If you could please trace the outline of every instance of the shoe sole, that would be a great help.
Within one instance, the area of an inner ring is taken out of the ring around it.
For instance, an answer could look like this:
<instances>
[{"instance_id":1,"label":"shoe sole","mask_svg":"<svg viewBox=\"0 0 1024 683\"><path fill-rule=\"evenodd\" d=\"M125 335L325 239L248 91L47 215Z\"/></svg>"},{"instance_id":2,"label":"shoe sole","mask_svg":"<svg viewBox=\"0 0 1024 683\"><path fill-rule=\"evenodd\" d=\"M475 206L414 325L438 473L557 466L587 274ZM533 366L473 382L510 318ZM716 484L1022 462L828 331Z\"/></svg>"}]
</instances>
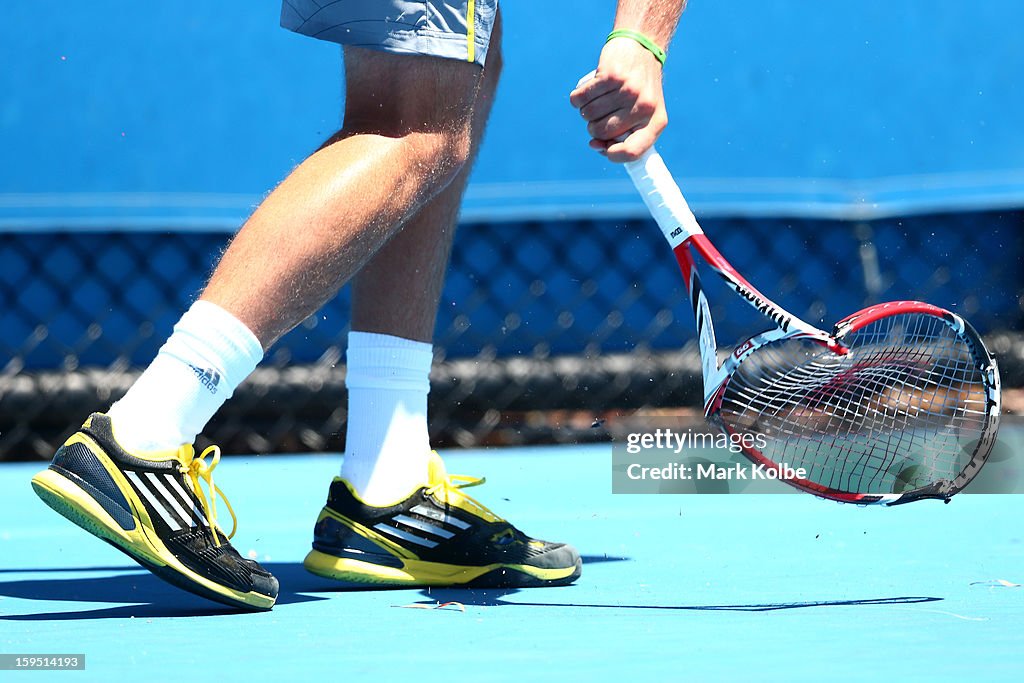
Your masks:
<instances>
[{"instance_id":1,"label":"shoe sole","mask_svg":"<svg viewBox=\"0 0 1024 683\"><path fill-rule=\"evenodd\" d=\"M160 578L182 589L229 606L255 610L268 610L276 603L276 598L253 592L243 593L216 583L198 574L184 565L165 547L153 528L144 522L139 514L134 495L128 497L136 524L135 530L125 531L91 495L70 479L51 469L47 469L34 476L31 482L34 490L41 500L58 513L93 535L111 544Z\"/></svg>"},{"instance_id":2,"label":"shoe sole","mask_svg":"<svg viewBox=\"0 0 1024 683\"><path fill-rule=\"evenodd\" d=\"M350 558L341 558L312 549L304 559L304 567L310 572L321 577L347 582L395 588L418 586L445 587L454 586L490 588L507 587L539 587L568 585L578 578L582 571L582 563L579 559L574 566L562 568L542 568L518 564L494 564L482 566L453 565L405 559L401 568L384 566Z\"/></svg>"}]
</instances>

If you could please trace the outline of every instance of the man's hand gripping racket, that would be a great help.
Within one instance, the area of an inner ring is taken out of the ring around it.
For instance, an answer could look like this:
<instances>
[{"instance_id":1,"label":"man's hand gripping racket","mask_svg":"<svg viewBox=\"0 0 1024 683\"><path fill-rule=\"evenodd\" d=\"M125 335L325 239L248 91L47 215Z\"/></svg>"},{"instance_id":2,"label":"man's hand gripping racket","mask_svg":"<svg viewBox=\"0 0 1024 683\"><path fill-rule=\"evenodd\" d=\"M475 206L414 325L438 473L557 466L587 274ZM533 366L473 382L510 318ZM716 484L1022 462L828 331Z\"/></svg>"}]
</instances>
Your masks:
<instances>
[{"instance_id":1,"label":"man's hand gripping racket","mask_svg":"<svg viewBox=\"0 0 1024 683\"><path fill-rule=\"evenodd\" d=\"M838 321L830 334L807 323L775 304L744 279L722 256L705 235L659 154L652 146L641 158L624 166L674 252L686 282L696 322L703 372L705 417L741 445L747 458L778 473L782 465L806 471L806 478L784 479L787 483L816 495L841 502L891 505L929 498L948 500L975 477L988 458L996 438L1000 412L999 372L996 363L971 325L953 312L922 302L900 301L874 305ZM720 362L710 310L697 273L694 251L726 282L729 287L774 324L775 328L747 339Z\"/></svg>"}]
</instances>

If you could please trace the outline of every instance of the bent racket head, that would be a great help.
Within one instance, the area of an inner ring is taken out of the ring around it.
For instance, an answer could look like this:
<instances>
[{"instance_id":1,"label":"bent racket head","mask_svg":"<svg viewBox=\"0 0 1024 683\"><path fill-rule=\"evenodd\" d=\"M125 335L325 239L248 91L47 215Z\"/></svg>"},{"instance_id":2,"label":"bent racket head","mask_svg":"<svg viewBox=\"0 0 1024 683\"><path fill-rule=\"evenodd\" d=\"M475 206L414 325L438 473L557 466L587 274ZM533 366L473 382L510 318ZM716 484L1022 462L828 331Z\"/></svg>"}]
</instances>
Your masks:
<instances>
[{"instance_id":1,"label":"bent racket head","mask_svg":"<svg viewBox=\"0 0 1024 683\"><path fill-rule=\"evenodd\" d=\"M955 314L922 302L895 302L867 308L838 322L831 336L800 320L760 294L735 271L706 238L660 156L653 147L625 167L678 260L688 286L697 321L705 386L705 414L724 429L749 458L778 474L784 468L804 471L803 477L779 477L804 491L842 502L895 504L928 498L948 500L976 476L992 451L998 427L1000 404L998 367L972 326ZM719 368L709 309L687 249L692 245L738 294L779 327L742 343ZM594 71L581 79L578 86L594 76Z\"/></svg>"},{"instance_id":2,"label":"bent racket head","mask_svg":"<svg viewBox=\"0 0 1024 683\"><path fill-rule=\"evenodd\" d=\"M804 477L779 477L803 491L842 502L891 505L929 498L948 500L975 478L992 450L998 428L1000 404L998 367L975 330L956 314L922 302L891 302L861 310L836 324L833 335L850 350L841 356L800 334L780 335L773 331L748 340L726 361L727 376L707 408L707 416L724 430L754 462L775 473L804 469Z\"/></svg>"}]
</instances>

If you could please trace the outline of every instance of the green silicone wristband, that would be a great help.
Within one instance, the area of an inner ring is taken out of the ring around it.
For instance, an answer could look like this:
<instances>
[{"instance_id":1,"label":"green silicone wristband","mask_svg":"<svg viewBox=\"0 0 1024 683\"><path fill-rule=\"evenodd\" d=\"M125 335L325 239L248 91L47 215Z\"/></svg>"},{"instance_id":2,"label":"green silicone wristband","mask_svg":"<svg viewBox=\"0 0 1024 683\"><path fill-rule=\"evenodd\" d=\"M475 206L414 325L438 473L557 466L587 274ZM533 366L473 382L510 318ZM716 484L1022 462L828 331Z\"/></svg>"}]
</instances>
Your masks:
<instances>
[{"instance_id":1,"label":"green silicone wristband","mask_svg":"<svg viewBox=\"0 0 1024 683\"><path fill-rule=\"evenodd\" d=\"M611 32L605 42L607 42L615 38L622 37L629 38L635 41L652 53L663 67L666 60L666 52L662 49L649 38L642 33L628 29L616 29Z\"/></svg>"}]
</instances>

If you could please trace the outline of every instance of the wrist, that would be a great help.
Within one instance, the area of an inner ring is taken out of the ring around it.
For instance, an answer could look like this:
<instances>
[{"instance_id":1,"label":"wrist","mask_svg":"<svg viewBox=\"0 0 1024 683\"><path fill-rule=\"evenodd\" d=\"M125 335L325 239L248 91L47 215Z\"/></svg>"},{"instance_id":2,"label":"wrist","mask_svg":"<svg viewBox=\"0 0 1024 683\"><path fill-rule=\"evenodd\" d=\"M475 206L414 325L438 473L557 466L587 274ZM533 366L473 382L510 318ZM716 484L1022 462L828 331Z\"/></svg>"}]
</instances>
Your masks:
<instances>
[{"instance_id":1,"label":"wrist","mask_svg":"<svg viewBox=\"0 0 1024 683\"><path fill-rule=\"evenodd\" d=\"M664 50L650 38L641 32L630 29L614 29L608 36L605 44L617 38L624 38L629 39L643 47L654 56L661 65L664 66L667 56Z\"/></svg>"}]
</instances>

